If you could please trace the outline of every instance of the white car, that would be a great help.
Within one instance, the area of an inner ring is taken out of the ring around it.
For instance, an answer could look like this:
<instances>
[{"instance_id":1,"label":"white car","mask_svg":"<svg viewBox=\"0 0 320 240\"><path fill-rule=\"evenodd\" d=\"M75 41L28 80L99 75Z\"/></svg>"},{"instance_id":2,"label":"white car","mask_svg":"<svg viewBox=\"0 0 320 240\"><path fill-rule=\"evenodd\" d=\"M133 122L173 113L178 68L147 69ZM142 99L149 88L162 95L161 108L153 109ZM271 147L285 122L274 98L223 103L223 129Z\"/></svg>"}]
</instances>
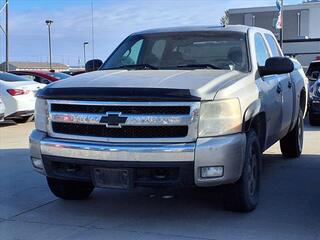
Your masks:
<instances>
[{"instance_id":1,"label":"white car","mask_svg":"<svg viewBox=\"0 0 320 240\"><path fill-rule=\"evenodd\" d=\"M0 94L3 102L5 106L4 119L7 120L13 120L17 122L25 122L33 116L35 107L35 96L38 90L46 86L45 84L36 83L26 78L7 73L0 72Z\"/></svg>"},{"instance_id":2,"label":"white car","mask_svg":"<svg viewBox=\"0 0 320 240\"><path fill-rule=\"evenodd\" d=\"M0 121L1 123L4 119L5 110L5 106L1 98L1 94L0 96Z\"/></svg>"}]
</instances>

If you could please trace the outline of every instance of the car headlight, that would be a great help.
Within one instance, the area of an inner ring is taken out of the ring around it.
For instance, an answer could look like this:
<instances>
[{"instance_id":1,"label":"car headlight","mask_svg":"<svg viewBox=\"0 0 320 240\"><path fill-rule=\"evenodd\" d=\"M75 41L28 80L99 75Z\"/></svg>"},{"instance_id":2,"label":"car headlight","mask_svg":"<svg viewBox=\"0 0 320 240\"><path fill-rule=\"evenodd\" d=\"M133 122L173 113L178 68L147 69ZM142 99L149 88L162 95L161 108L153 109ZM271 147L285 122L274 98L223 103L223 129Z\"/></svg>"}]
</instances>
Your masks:
<instances>
[{"instance_id":1,"label":"car headlight","mask_svg":"<svg viewBox=\"0 0 320 240\"><path fill-rule=\"evenodd\" d=\"M312 87L314 97L315 96L320 97L320 82L316 82Z\"/></svg>"},{"instance_id":2,"label":"car headlight","mask_svg":"<svg viewBox=\"0 0 320 240\"><path fill-rule=\"evenodd\" d=\"M35 125L36 129L41 131L46 132L47 130L47 123L48 119L47 112L47 104L46 100L39 98L36 99L35 110Z\"/></svg>"},{"instance_id":3,"label":"car headlight","mask_svg":"<svg viewBox=\"0 0 320 240\"><path fill-rule=\"evenodd\" d=\"M199 125L198 136L201 137L210 137L231 134L241 132L242 122L242 117L240 104L238 99L234 98L235 99L230 99L213 101L203 102L201 105Z\"/></svg>"}]
</instances>

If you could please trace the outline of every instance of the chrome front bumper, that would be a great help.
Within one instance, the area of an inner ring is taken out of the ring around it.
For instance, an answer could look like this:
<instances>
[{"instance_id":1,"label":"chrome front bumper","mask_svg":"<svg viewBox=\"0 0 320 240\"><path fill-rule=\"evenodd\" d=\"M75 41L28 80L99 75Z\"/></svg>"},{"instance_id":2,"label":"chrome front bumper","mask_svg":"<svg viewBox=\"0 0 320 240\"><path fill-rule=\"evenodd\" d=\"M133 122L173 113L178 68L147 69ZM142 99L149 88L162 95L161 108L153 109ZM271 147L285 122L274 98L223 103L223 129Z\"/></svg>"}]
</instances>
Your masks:
<instances>
[{"instance_id":1,"label":"chrome front bumper","mask_svg":"<svg viewBox=\"0 0 320 240\"><path fill-rule=\"evenodd\" d=\"M120 165L124 162L136 162L141 164L158 163L164 163L169 167L171 162L176 164L180 162L182 164L188 162L193 163L194 167L194 177L195 185L205 187L231 183L236 181L240 178L244 159L246 138L244 134L236 134L222 137L208 138L199 138L195 143L175 143L153 144L155 143L145 144L140 143L132 144L118 144L90 142L67 140L47 137L46 133L34 130L30 137L30 150L32 159L42 160L44 156L52 156L63 159L72 159L74 162L81 159L90 160L97 162L119 162ZM224 173L222 177L214 178L201 178L200 173L200 167L219 166L224 167ZM36 170L46 175L46 170L38 168Z\"/></svg>"}]
</instances>

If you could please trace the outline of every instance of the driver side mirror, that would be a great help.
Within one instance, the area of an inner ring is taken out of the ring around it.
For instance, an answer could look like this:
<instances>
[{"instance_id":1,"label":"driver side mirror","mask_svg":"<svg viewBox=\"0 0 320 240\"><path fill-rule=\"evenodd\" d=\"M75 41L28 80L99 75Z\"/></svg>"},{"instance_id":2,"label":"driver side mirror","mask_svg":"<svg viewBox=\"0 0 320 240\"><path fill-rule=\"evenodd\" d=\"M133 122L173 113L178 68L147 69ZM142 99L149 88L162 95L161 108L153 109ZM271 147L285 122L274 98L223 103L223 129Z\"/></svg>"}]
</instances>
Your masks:
<instances>
[{"instance_id":1,"label":"driver side mirror","mask_svg":"<svg viewBox=\"0 0 320 240\"><path fill-rule=\"evenodd\" d=\"M294 65L292 61L289 58L285 57L271 57L266 60L265 66L263 66L259 67L259 72L261 77L264 76L268 75L281 74L291 73L294 69Z\"/></svg>"},{"instance_id":2,"label":"driver side mirror","mask_svg":"<svg viewBox=\"0 0 320 240\"><path fill-rule=\"evenodd\" d=\"M100 59L94 59L92 60L88 60L90 61L86 62L85 67L85 72L90 72L95 71L99 69L103 63Z\"/></svg>"}]
</instances>

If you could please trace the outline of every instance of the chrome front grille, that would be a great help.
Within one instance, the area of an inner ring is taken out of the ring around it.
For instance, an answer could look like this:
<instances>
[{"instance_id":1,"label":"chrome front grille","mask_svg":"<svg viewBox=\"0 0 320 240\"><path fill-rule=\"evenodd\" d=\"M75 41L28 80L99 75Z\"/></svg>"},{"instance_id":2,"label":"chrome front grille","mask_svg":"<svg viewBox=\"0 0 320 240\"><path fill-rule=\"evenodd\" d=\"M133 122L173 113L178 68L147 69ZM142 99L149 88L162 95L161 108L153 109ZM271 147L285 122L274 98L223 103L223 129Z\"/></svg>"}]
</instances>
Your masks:
<instances>
[{"instance_id":1,"label":"chrome front grille","mask_svg":"<svg viewBox=\"0 0 320 240\"><path fill-rule=\"evenodd\" d=\"M48 132L50 136L59 138L96 141L109 142L194 142L197 136L197 128L200 102L106 102L84 101L72 101L48 100L49 110L49 119Z\"/></svg>"}]
</instances>

